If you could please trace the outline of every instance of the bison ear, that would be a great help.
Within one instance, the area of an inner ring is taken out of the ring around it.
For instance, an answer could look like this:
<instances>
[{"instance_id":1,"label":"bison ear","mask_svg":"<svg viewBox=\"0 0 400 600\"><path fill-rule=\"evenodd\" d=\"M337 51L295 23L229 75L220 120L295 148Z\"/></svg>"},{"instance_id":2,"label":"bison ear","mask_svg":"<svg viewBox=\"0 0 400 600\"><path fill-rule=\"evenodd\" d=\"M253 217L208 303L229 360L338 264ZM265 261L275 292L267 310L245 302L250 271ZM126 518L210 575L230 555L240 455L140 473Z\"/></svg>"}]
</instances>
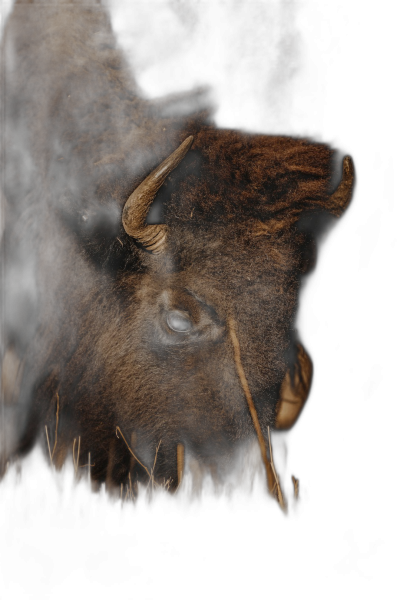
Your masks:
<instances>
[{"instance_id":1,"label":"bison ear","mask_svg":"<svg viewBox=\"0 0 400 600\"><path fill-rule=\"evenodd\" d=\"M354 185L355 171L353 162L351 156L345 156L343 160L342 178L337 190L330 195L324 208L337 217L341 216L341 215L347 207L351 199Z\"/></svg>"}]
</instances>

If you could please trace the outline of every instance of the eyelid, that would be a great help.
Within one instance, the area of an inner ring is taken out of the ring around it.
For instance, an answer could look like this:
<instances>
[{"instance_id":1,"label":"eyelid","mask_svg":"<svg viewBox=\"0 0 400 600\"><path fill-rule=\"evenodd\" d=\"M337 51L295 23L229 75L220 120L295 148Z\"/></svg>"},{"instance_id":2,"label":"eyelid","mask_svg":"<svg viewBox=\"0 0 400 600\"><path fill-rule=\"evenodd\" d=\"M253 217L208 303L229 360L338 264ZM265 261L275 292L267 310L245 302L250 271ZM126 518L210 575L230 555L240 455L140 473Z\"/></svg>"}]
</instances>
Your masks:
<instances>
[{"instance_id":1,"label":"eyelid","mask_svg":"<svg viewBox=\"0 0 400 600\"><path fill-rule=\"evenodd\" d=\"M192 290L186 287L185 290L187 293L201 304L207 307L208 305L206 301Z\"/></svg>"},{"instance_id":2,"label":"eyelid","mask_svg":"<svg viewBox=\"0 0 400 600\"><path fill-rule=\"evenodd\" d=\"M167 310L167 314L175 314L178 316L188 320L188 321L192 322L192 319L190 313L186 310L178 308L169 308L171 309Z\"/></svg>"},{"instance_id":3,"label":"eyelid","mask_svg":"<svg viewBox=\"0 0 400 600\"><path fill-rule=\"evenodd\" d=\"M213 322L221 324L221 320L218 315L214 307L207 302L207 301L192 290L186 287L185 291L192 297L201 305L203 310L209 315Z\"/></svg>"}]
</instances>

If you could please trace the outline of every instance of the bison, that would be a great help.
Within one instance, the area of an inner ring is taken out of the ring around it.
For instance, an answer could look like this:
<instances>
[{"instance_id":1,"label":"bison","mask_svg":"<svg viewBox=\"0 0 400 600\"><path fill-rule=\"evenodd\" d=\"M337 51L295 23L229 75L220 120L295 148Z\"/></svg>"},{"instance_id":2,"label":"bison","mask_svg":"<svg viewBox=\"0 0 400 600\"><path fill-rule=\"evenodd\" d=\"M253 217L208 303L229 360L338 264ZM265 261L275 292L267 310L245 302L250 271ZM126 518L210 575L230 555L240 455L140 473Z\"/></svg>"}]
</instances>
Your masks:
<instances>
[{"instance_id":1,"label":"bison","mask_svg":"<svg viewBox=\"0 0 400 600\"><path fill-rule=\"evenodd\" d=\"M61 466L73 449L76 466L90 462L92 480L114 486L151 477L176 489L181 477L185 449L206 469L221 475L231 464L237 449L257 436L271 489L275 486L271 455L267 441L270 429L287 429L295 423L309 392L312 370L310 357L297 338L295 321L301 277L315 265L315 238L332 217L339 217L350 201L355 171L350 157L344 157L341 179L335 190L335 152L324 144L288 137L251 134L217 128L201 91L150 102L141 94L117 45L106 10L100 2L16 0L2 40L2 192L5 216L2 243L2 387L3 409L2 464L29 451L38 439L47 444L53 464Z\"/></svg>"}]
</instances>

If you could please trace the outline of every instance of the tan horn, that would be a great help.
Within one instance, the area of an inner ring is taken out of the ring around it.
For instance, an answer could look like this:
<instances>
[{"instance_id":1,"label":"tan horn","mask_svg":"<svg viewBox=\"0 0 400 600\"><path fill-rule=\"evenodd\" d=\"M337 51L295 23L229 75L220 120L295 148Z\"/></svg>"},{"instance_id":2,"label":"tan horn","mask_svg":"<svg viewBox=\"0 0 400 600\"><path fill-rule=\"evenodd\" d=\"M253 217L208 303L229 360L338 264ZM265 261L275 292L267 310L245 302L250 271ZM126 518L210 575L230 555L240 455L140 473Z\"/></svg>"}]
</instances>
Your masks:
<instances>
[{"instance_id":1,"label":"tan horn","mask_svg":"<svg viewBox=\"0 0 400 600\"><path fill-rule=\"evenodd\" d=\"M190 147L193 141L193 136L189 136L182 144L155 169L151 173L135 190L128 199L124 207L122 215L122 222L125 230L128 235L134 238L149 250L154 253L158 253L162 252L165 242L168 227L164 224L146 224L146 218L150 207L157 193L167 177L178 165L183 159Z\"/></svg>"},{"instance_id":2,"label":"tan horn","mask_svg":"<svg viewBox=\"0 0 400 600\"><path fill-rule=\"evenodd\" d=\"M351 156L344 156L343 162L342 179L336 191L330 196L326 205L326 209L332 214L337 217L341 215L348 205L351 198L354 184L354 179L355 171L353 162Z\"/></svg>"}]
</instances>

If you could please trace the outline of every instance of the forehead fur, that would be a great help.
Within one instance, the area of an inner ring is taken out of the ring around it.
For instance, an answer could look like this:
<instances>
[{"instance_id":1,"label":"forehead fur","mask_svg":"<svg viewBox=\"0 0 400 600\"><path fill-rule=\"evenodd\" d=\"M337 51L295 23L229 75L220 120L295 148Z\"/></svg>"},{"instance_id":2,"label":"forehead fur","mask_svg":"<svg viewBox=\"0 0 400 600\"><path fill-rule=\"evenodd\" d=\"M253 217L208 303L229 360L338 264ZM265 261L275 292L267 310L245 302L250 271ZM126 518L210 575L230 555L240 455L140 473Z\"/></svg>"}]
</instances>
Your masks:
<instances>
[{"instance_id":1,"label":"forehead fur","mask_svg":"<svg viewBox=\"0 0 400 600\"><path fill-rule=\"evenodd\" d=\"M297 245L301 238L318 237L329 228L331 219L324 205L339 182L341 175L341 162L337 155L329 146L306 139L247 133L242 131L220 130L203 123L189 128L190 123L186 122L179 131L167 127L150 138L143 136L135 147L130 136L125 138L117 153L108 157L93 173L90 163L79 160L79 178L68 177L68 186L73 192L71 205L64 199L60 206L91 252L102 265L108 264L113 268L148 259L142 253L136 254L134 242L124 231L122 225L122 212L125 202L136 187L168 156L177 148L188 135L194 134L193 146L176 170L172 172L154 200L149 222L165 222L169 228L169 250L176 256L173 246L195 247L200 243L199 233L212 230L216 226L222 226L221 238L229 236L240 227L248 228L252 236L261 237L269 236L275 253L278 237L282 249ZM88 216L88 220L82 221L82 211ZM191 244L190 230L195 234Z\"/></svg>"},{"instance_id":2,"label":"forehead fur","mask_svg":"<svg viewBox=\"0 0 400 600\"><path fill-rule=\"evenodd\" d=\"M265 220L292 210L301 211L310 201L317 201L321 206L326 198L331 172L332 150L321 144L313 144L303 139L245 134L233 131L204 129L195 133L192 148L183 162L173 174L169 185L170 193L167 210L167 222L228 222L252 219Z\"/></svg>"}]
</instances>

